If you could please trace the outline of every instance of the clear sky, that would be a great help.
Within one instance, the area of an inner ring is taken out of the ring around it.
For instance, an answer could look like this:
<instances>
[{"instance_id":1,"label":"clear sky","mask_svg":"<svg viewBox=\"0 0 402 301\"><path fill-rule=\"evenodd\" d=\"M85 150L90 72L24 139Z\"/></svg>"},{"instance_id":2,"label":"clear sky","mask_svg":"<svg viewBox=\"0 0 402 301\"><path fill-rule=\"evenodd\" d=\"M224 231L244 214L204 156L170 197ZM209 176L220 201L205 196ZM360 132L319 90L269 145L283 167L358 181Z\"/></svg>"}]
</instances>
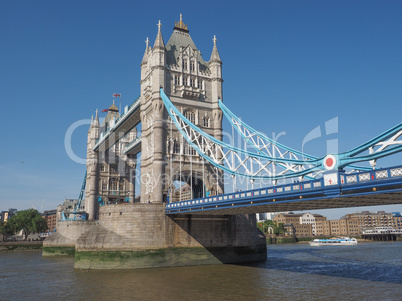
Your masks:
<instances>
[{"instance_id":1,"label":"clear sky","mask_svg":"<svg viewBox=\"0 0 402 301\"><path fill-rule=\"evenodd\" d=\"M76 122L86 123L97 109L108 108L112 102L112 93L122 93L122 106L130 103L139 95L140 65L145 48L145 41L148 36L152 46L156 36L158 19L162 21L162 33L166 43L181 12L193 39L205 60L209 60L213 45L212 38L216 34L218 49L223 62L224 102L230 109L253 127L267 134L287 132L279 141L300 151L306 134L320 125L323 136L304 145L304 151L317 156L325 155L327 141L336 139L339 151L347 151L401 122L402 78L402 1L392 1L163 1L0 1L0 86L2 107L0 165L0 210L35 208L39 210L53 209L66 198L78 198L86 166L73 161L66 153L64 140L69 127ZM85 158L87 125L79 127L72 136L72 149L76 155ZM326 135L325 122L337 117L338 132ZM319 211L331 218L339 218L342 214L362 209ZM380 162L383 167L401 164L401 154ZM375 207L370 210L402 211L402 205L386 207Z\"/></svg>"}]
</instances>

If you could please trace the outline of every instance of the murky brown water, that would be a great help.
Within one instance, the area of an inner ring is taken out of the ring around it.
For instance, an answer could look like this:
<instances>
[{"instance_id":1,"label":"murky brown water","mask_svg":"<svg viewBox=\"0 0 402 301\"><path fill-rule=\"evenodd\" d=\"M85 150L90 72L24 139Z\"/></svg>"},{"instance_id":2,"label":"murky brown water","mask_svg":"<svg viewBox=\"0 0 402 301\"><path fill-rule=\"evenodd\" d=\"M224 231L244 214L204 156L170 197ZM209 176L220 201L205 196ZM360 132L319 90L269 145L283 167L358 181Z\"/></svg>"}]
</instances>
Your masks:
<instances>
[{"instance_id":1,"label":"murky brown water","mask_svg":"<svg viewBox=\"0 0 402 301\"><path fill-rule=\"evenodd\" d=\"M387 300L400 300L402 289L402 242L394 243L369 243L356 246L312 247L308 245L268 245L268 262L247 265L222 265L139 270L87 271L73 270L73 258L42 258L40 252L0 253L0 300L40 300L44 299L59 300L212 300Z\"/></svg>"}]
</instances>

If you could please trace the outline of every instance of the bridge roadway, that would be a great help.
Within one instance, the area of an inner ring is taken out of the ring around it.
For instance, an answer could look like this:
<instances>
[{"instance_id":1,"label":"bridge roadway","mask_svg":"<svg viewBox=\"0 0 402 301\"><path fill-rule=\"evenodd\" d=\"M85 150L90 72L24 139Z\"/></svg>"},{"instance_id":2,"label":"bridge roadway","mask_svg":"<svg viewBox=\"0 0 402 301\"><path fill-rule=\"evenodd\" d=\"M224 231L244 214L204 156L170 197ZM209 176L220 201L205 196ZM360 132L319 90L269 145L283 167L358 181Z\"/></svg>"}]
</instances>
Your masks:
<instances>
[{"instance_id":1,"label":"bridge roadway","mask_svg":"<svg viewBox=\"0 0 402 301\"><path fill-rule=\"evenodd\" d=\"M217 215L231 215L270 212L299 211L309 210L339 208L396 204L402 204L402 165L390 168L347 174L336 171L325 173L321 179L281 185L209 197L166 204L165 211L167 215L176 214Z\"/></svg>"}]
</instances>

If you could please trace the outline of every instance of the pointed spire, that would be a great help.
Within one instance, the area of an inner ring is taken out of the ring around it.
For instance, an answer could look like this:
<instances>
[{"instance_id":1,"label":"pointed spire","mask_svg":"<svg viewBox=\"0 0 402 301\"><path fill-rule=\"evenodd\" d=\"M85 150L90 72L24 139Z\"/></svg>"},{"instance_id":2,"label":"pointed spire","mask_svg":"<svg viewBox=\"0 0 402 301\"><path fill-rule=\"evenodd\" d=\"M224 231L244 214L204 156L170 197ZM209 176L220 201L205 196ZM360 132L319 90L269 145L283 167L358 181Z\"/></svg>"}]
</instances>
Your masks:
<instances>
[{"instance_id":1,"label":"pointed spire","mask_svg":"<svg viewBox=\"0 0 402 301\"><path fill-rule=\"evenodd\" d=\"M141 61L141 65L147 63L149 54L149 46L150 42L148 36L145 42L146 42L146 47L142 62Z\"/></svg>"},{"instance_id":2,"label":"pointed spire","mask_svg":"<svg viewBox=\"0 0 402 301\"><path fill-rule=\"evenodd\" d=\"M100 126L99 125L98 110L99 109L96 109L96 113L94 121L94 125Z\"/></svg>"},{"instance_id":3,"label":"pointed spire","mask_svg":"<svg viewBox=\"0 0 402 301\"><path fill-rule=\"evenodd\" d=\"M213 40L214 44L210 60L209 62L211 63L212 62L221 62L219 54L217 48L216 44L217 40L215 34Z\"/></svg>"},{"instance_id":4,"label":"pointed spire","mask_svg":"<svg viewBox=\"0 0 402 301\"><path fill-rule=\"evenodd\" d=\"M161 30L162 25L160 19L157 25L158 27L158 32L153 48L157 47L158 48L165 48L165 46L162 35Z\"/></svg>"}]
</instances>

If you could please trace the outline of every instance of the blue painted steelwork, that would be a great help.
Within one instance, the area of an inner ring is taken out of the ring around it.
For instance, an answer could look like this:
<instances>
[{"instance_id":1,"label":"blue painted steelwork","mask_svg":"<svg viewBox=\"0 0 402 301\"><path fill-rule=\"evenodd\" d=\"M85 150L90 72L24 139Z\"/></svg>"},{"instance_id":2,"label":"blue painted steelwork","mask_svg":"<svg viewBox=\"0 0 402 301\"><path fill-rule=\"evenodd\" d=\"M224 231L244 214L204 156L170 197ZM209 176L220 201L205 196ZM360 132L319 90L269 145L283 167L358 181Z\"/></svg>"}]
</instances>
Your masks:
<instances>
[{"instance_id":1,"label":"blue painted steelwork","mask_svg":"<svg viewBox=\"0 0 402 301\"><path fill-rule=\"evenodd\" d=\"M73 220L85 220L87 219L87 215L85 211L80 209L83 198L84 200L86 184L87 172L85 172L85 174L81 190L76 204L71 212L61 212L61 219L62 221ZM72 218L69 216L73 215L73 217ZM68 214L68 217L65 215Z\"/></svg>"},{"instance_id":2,"label":"blue painted steelwork","mask_svg":"<svg viewBox=\"0 0 402 301\"><path fill-rule=\"evenodd\" d=\"M379 194L389 193L402 192L402 165L390 168L347 174L335 171L331 174L336 174L337 180L335 184L327 184L324 177L316 180L268 187L268 188L257 189L191 200L183 201L167 204L165 208L165 214L195 214L209 211L226 209L229 210L244 207L250 208L277 203L308 202L314 200L328 200L336 198L360 197Z\"/></svg>"},{"instance_id":3,"label":"blue painted steelwork","mask_svg":"<svg viewBox=\"0 0 402 301\"><path fill-rule=\"evenodd\" d=\"M240 120L220 102L220 107L233 123L233 121L253 135L268 143L282 148L286 151L302 157L300 160L295 157L287 159L283 156L277 157L268 152L262 152L255 141L251 141L249 136L242 134L243 138L254 147L257 152L255 153L240 149L225 143L207 134L193 124L179 112L171 102L162 89L160 89L160 95L171 118L180 132L187 141L197 152L200 156L216 167L233 175L239 175L254 179L268 179L275 180L279 179L310 176L313 172L322 172L326 170L334 170L343 168L348 166L354 168L353 163L368 161L375 167L375 160L402 151L402 141L396 141L402 134L402 123L356 148L344 153L325 156L321 158L317 158L309 155L305 155L276 142L251 128ZM268 166L272 166L273 164L280 165L287 168L280 173L273 172L273 169L269 170ZM236 157L237 162L230 162L229 157ZM371 153L367 155L357 156L368 150ZM259 168L256 172L252 170L255 164ZM332 166L328 167L328 162L331 162ZM358 168L362 170L369 168Z\"/></svg>"},{"instance_id":4,"label":"blue painted steelwork","mask_svg":"<svg viewBox=\"0 0 402 301\"><path fill-rule=\"evenodd\" d=\"M228 109L219 98L219 106L227 119L236 130L250 146L252 146L258 153L262 153L264 151L269 155L273 155L263 146L267 144L271 144L278 147L283 149L288 152L305 158L308 160L318 160L319 158L303 153L288 147L268 137L264 134L257 131L245 123ZM253 140L253 135L262 141L261 146L257 141ZM247 129L249 133L248 136L241 128Z\"/></svg>"},{"instance_id":5,"label":"blue painted steelwork","mask_svg":"<svg viewBox=\"0 0 402 301\"><path fill-rule=\"evenodd\" d=\"M288 155L296 158L300 157L303 163L299 166L302 168L307 165L309 160L315 161L320 160L319 158L293 149L286 146L268 137L264 134L257 131L253 128L244 122L237 116L226 107L219 98L219 106L224 114L224 115L229 122L236 130L246 142L249 145L255 149L259 153L263 152L269 155L273 155L276 149L280 156ZM351 165L349 167L353 169L362 171L367 170L371 170L371 168L364 167ZM309 178L311 179L316 178L322 174L318 173L315 176ZM287 166L282 164L277 164L287 169ZM346 167L347 164L341 167Z\"/></svg>"},{"instance_id":6,"label":"blue painted steelwork","mask_svg":"<svg viewBox=\"0 0 402 301\"><path fill-rule=\"evenodd\" d=\"M306 161L294 159L279 158L260 153L252 153L248 151L234 147L219 140L206 133L190 122L187 118L183 116L171 102L162 89L160 89L161 97L170 116L179 131L191 146L196 150L198 154L214 166L231 174L243 176L254 179L271 179L273 180L303 176L322 169L322 164L323 158L312 160L307 164L316 164L304 170L295 171L290 174L282 174L278 175L268 174L253 174L246 168L246 172L240 172L238 168L231 166L231 169L223 164L231 165L227 158L232 154L239 157L239 160L244 167L244 161L251 161L256 160L260 164L264 166L264 161L273 162L299 164L306 164ZM202 150L202 143L207 149ZM204 143L199 142L202 139ZM220 156L224 159L219 159ZM271 163L265 163L267 165Z\"/></svg>"}]
</instances>

